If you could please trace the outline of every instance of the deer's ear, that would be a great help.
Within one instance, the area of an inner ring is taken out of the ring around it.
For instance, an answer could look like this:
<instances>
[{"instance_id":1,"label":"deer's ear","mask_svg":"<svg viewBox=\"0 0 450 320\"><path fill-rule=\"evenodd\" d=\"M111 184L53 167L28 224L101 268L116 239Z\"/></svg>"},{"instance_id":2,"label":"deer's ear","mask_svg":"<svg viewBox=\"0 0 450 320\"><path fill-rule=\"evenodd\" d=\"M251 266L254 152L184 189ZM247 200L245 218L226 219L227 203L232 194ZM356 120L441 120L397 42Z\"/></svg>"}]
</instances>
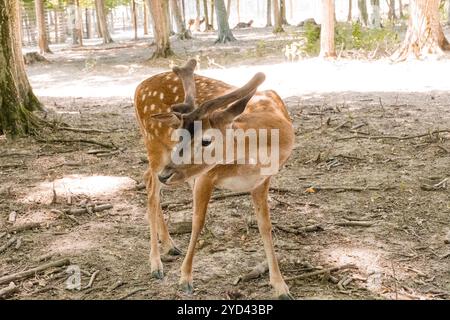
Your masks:
<instances>
[{"instance_id":1,"label":"deer's ear","mask_svg":"<svg viewBox=\"0 0 450 320\"><path fill-rule=\"evenodd\" d=\"M184 103L178 103L180 104L175 104L171 106L171 110L174 112L182 114L188 113L194 110L194 108L192 105Z\"/></svg>"},{"instance_id":2,"label":"deer's ear","mask_svg":"<svg viewBox=\"0 0 450 320\"><path fill-rule=\"evenodd\" d=\"M216 121L220 121L224 123L228 123L232 122L234 118L243 113L250 99L252 98L256 91L254 91L244 97L238 100L232 104L224 110L216 113L214 117Z\"/></svg>"},{"instance_id":3,"label":"deer's ear","mask_svg":"<svg viewBox=\"0 0 450 320\"><path fill-rule=\"evenodd\" d=\"M180 113L175 112L171 112L169 113L161 113L152 115L151 117L156 120L162 123L163 125L171 127L176 129L180 127L182 120L181 122L182 117Z\"/></svg>"}]
</instances>

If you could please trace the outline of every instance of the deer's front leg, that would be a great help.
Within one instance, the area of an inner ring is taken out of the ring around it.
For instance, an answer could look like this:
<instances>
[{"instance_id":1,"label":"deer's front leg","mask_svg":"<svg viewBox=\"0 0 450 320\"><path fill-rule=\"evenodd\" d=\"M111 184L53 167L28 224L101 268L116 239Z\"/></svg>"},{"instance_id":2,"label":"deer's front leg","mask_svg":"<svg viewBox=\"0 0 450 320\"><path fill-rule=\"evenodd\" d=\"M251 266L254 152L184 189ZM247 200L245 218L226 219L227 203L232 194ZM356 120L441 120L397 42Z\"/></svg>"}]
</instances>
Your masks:
<instances>
[{"instance_id":1,"label":"deer's front leg","mask_svg":"<svg viewBox=\"0 0 450 320\"><path fill-rule=\"evenodd\" d=\"M157 178L150 169L148 170L145 177L147 187L148 199L148 209L147 207L148 220L150 227L150 261L152 277L154 277L158 279L162 279L164 275L162 263L160 258L160 254L158 246L158 226L160 211L160 184Z\"/></svg>"},{"instance_id":2,"label":"deer's front leg","mask_svg":"<svg viewBox=\"0 0 450 320\"><path fill-rule=\"evenodd\" d=\"M213 187L212 181L207 177L203 176L195 180L195 183L193 189L193 208L192 231L186 256L182 264L181 271L180 285L182 290L187 293L193 293L193 287L192 266L196 243L199 235L203 229L208 203L210 199Z\"/></svg>"},{"instance_id":3,"label":"deer's front leg","mask_svg":"<svg viewBox=\"0 0 450 320\"><path fill-rule=\"evenodd\" d=\"M283 279L279 268L273 245L272 236L272 227L270 218L270 214L268 202L268 195L270 183L270 177L265 182L252 191L252 197L255 209L259 231L262 237L263 242L269 269L270 282L275 291L276 296L280 299L293 299L286 284Z\"/></svg>"}]
</instances>

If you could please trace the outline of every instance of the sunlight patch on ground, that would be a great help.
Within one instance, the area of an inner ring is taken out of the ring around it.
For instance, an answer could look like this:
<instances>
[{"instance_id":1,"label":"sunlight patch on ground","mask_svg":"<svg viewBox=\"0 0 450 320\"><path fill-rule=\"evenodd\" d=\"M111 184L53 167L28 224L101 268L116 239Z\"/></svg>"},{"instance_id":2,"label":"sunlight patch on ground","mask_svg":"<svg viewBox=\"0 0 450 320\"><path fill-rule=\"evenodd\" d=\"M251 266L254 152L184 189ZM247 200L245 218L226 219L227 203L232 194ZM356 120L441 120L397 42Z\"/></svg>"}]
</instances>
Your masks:
<instances>
[{"instance_id":1,"label":"sunlight patch on ground","mask_svg":"<svg viewBox=\"0 0 450 320\"><path fill-rule=\"evenodd\" d=\"M70 175L63 178L48 182L49 181L43 182L29 191L25 197L21 199L21 202L28 203L34 202L39 203L50 204L54 196L54 190L58 199L66 199L70 196L77 195L83 195L89 197L109 197L121 191L133 188L136 184L136 182L130 178L126 177L110 176L96 176Z\"/></svg>"},{"instance_id":2,"label":"sunlight patch on ground","mask_svg":"<svg viewBox=\"0 0 450 320\"><path fill-rule=\"evenodd\" d=\"M446 60L436 61L430 60L425 62L417 61L410 61L398 64L392 64L388 60L370 61L352 61L348 60L326 61L319 59L310 59L292 63L263 64L259 65L247 65L221 69L202 69L197 71L198 74L218 79L237 86L243 85L257 72L264 72L267 80L260 86L261 90L271 89L275 90L283 97L315 93L355 91L360 92L375 92L379 91L390 92L425 92L433 90L450 90L450 83L444 70L450 68L450 61ZM74 70L63 77L52 69L43 74L31 74L30 79L37 95L59 97L65 96L88 97L133 97L136 86L142 81L154 74L170 69L157 69L144 66L138 68L119 70L90 73L86 73L80 70Z\"/></svg>"}]
</instances>

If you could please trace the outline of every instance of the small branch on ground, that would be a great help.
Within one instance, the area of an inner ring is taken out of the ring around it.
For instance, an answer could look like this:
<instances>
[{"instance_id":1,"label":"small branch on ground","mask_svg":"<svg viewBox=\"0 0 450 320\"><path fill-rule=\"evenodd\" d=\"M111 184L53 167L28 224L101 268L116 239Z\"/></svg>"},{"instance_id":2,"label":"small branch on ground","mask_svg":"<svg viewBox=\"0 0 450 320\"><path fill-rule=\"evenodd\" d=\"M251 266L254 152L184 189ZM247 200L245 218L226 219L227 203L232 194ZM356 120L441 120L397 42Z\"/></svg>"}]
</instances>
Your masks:
<instances>
[{"instance_id":1,"label":"small branch on ground","mask_svg":"<svg viewBox=\"0 0 450 320\"><path fill-rule=\"evenodd\" d=\"M291 277L285 278L285 281L293 281L307 278L315 276L333 272L340 270L347 269L354 269L358 268L355 265L351 264L346 264L346 265L324 269L312 272L299 275Z\"/></svg>"},{"instance_id":2,"label":"small branch on ground","mask_svg":"<svg viewBox=\"0 0 450 320\"><path fill-rule=\"evenodd\" d=\"M346 137L339 138L335 139L338 141L356 139L386 139L405 140L414 139L423 137L430 136L441 133L450 133L450 129L444 129L442 130L434 130L434 131L422 134L406 136L402 136L382 135L377 136L363 135L358 135Z\"/></svg>"},{"instance_id":3,"label":"small branch on ground","mask_svg":"<svg viewBox=\"0 0 450 320\"><path fill-rule=\"evenodd\" d=\"M3 299L8 297L19 290L19 287L14 284L14 282L10 282L8 286L2 289L0 289L0 299Z\"/></svg>"},{"instance_id":4,"label":"small branch on ground","mask_svg":"<svg viewBox=\"0 0 450 320\"><path fill-rule=\"evenodd\" d=\"M334 224L338 226L349 227L369 227L374 225L374 223L373 222L363 221L347 221L343 222L338 222Z\"/></svg>"},{"instance_id":5,"label":"small branch on ground","mask_svg":"<svg viewBox=\"0 0 450 320\"><path fill-rule=\"evenodd\" d=\"M35 275L35 274L50 268L56 267L60 267L65 266L70 264L70 260L68 258L64 258L64 259L59 260L45 264L42 265L28 270L0 277L0 284L7 283L25 278Z\"/></svg>"},{"instance_id":6,"label":"small branch on ground","mask_svg":"<svg viewBox=\"0 0 450 320\"><path fill-rule=\"evenodd\" d=\"M108 149L118 149L118 147L113 144L109 144L96 141L87 139L47 139L35 138L37 142L48 143L57 143L55 144L62 143L78 143L91 144L101 146Z\"/></svg>"}]
</instances>

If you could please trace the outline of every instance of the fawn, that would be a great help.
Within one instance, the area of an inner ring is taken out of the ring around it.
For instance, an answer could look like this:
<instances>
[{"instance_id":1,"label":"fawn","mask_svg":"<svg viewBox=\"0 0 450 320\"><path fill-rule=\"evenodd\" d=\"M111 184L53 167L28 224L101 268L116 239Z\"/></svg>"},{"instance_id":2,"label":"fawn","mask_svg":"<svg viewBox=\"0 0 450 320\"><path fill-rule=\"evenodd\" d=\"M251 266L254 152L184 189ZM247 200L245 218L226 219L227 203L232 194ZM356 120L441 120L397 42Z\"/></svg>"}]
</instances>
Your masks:
<instances>
[{"instance_id":1,"label":"fawn","mask_svg":"<svg viewBox=\"0 0 450 320\"><path fill-rule=\"evenodd\" d=\"M158 237L164 254L180 254L169 234L160 205L160 190L162 186L176 186L188 181L193 189L193 208L192 231L188 248L181 269L180 285L185 292L192 293L193 289L192 266L196 242L205 222L207 206L214 188L251 192L258 225L263 242L269 268L270 282L274 289L277 297L284 299L292 298L280 272L272 241L270 213L268 203L268 196L271 177L279 171L279 166L270 172L262 174L262 169L268 166L268 162L262 163L251 149L244 148L244 154L239 155L239 151L234 144L236 137L221 145L217 134L213 135L207 132L212 129L224 135L226 131L253 130L261 132L265 130L274 130L278 135L265 140L266 149L272 152L277 151L275 161L281 165L286 162L292 151L294 144L294 132L291 119L281 98L272 90L257 92L257 88L265 79L264 74L258 73L243 87L237 88L220 81L194 74L197 60L191 59L182 67L174 67L172 72L158 74L144 81L137 87L135 95L135 110L147 151L149 167L145 175L148 197L148 212L151 240L150 263L153 277L163 278L163 271L158 244ZM196 155L208 151L214 153L222 151L225 153L231 150L232 158L214 163L202 161L195 162ZM248 148L252 140L246 136L242 141ZM174 160L181 155L189 161L181 163ZM181 136L178 132L189 132L193 137ZM194 131L196 124L200 124L203 130L199 132ZM258 141L264 140L259 136Z\"/></svg>"}]
</instances>

